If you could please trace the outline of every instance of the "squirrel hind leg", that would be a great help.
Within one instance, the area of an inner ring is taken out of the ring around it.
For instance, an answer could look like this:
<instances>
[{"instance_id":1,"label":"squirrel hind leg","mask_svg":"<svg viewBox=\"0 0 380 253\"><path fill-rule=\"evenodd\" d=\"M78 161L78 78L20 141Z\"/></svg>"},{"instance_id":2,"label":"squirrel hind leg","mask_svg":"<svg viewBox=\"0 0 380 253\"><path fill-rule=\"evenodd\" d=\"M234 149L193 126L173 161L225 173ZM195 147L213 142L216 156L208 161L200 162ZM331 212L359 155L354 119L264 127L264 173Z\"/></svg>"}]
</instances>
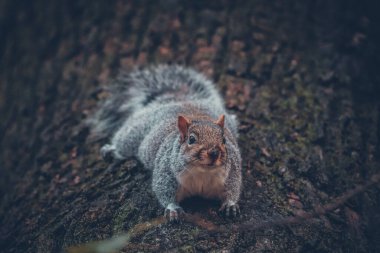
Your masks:
<instances>
[{"instance_id":1,"label":"squirrel hind leg","mask_svg":"<svg viewBox=\"0 0 380 253\"><path fill-rule=\"evenodd\" d=\"M170 222L178 222L180 219L180 215L185 213L181 207L174 203L170 203L170 205L169 203L165 209L164 214L164 216L169 218Z\"/></svg>"},{"instance_id":2,"label":"squirrel hind leg","mask_svg":"<svg viewBox=\"0 0 380 253\"><path fill-rule=\"evenodd\" d=\"M116 147L110 144L106 144L100 149L100 153L104 161L109 162L111 162L115 160L123 160L123 158L122 158L117 154Z\"/></svg>"},{"instance_id":3,"label":"squirrel hind leg","mask_svg":"<svg viewBox=\"0 0 380 253\"><path fill-rule=\"evenodd\" d=\"M111 162L112 161L114 157L115 147L109 144L105 144L100 150L100 153L104 161L109 162Z\"/></svg>"}]
</instances>

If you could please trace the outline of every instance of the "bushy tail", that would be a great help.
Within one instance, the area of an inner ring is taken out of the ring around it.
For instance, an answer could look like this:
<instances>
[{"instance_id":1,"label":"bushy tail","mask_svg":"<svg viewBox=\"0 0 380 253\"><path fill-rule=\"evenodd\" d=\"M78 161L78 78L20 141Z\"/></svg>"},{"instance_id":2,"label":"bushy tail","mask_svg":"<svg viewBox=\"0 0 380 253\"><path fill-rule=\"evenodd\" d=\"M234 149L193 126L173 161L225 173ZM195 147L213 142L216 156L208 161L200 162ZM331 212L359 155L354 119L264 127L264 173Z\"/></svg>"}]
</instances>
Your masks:
<instances>
[{"instance_id":1,"label":"bushy tail","mask_svg":"<svg viewBox=\"0 0 380 253\"><path fill-rule=\"evenodd\" d=\"M194 70L176 65L172 66L164 65L160 65L142 70L137 70L127 74L120 75L110 87L111 95L101 106L94 116L88 120L95 134L100 137L105 137L109 136L119 128L130 114L153 102L164 103L171 101L193 101L210 99L211 103L217 103L222 105L222 101L217 91L211 82L205 77Z\"/></svg>"},{"instance_id":2,"label":"bushy tail","mask_svg":"<svg viewBox=\"0 0 380 253\"><path fill-rule=\"evenodd\" d=\"M125 102L128 101L128 96L126 88L129 86L127 84L121 85L120 80L116 80L110 86L104 89L110 93L109 97L104 101L101 102L97 111L86 120L86 124L90 126L92 131L92 137L96 139L101 138L110 137L122 124L131 112L129 109L124 107Z\"/></svg>"},{"instance_id":3,"label":"bushy tail","mask_svg":"<svg viewBox=\"0 0 380 253\"><path fill-rule=\"evenodd\" d=\"M158 65L160 66L144 69L146 70L132 72L129 76L128 81L132 83L129 92L131 98L127 105L135 110L136 110L153 102L184 101L194 101L208 99L221 100L221 99L213 84L206 77L190 68L186 68L176 65L171 66L165 65Z\"/></svg>"}]
</instances>

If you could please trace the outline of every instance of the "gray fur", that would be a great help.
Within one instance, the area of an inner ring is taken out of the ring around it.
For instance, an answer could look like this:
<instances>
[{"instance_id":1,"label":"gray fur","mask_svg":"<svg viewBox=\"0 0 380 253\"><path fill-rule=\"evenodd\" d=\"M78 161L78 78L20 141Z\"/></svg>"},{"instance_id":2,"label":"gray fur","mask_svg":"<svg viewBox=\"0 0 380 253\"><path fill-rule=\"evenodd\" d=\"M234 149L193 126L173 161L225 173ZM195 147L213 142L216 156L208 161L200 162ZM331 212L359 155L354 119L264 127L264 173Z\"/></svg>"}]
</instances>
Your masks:
<instances>
[{"instance_id":1,"label":"gray fur","mask_svg":"<svg viewBox=\"0 0 380 253\"><path fill-rule=\"evenodd\" d=\"M211 82L202 75L191 69L178 66L161 66L133 72L118 79L116 83L115 93L104 104L95 116L89 121L93 126L93 130L97 135L111 136L111 143L106 145L102 149L102 154L110 154L115 158L121 160L133 156L137 156L144 166L153 170L153 178L152 187L161 205L173 212L173 206L179 207L176 201L176 193L179 187L179 177L186 168L186 155L180 143L180 135L177 125L178 115L187 115L195 117L204 115L216 119L220 114L225 114L225 132L227 155L227 160L224 168L226 173L225 186L225 193L220 195L223 202L222 207L228 211L231 206L236 206L239 199L241 187L241 161L240 152L236 141L238 132L237 128L238 124L235 116L227 113L224 107L222 99Z\"/></svg>"}]
</instances>

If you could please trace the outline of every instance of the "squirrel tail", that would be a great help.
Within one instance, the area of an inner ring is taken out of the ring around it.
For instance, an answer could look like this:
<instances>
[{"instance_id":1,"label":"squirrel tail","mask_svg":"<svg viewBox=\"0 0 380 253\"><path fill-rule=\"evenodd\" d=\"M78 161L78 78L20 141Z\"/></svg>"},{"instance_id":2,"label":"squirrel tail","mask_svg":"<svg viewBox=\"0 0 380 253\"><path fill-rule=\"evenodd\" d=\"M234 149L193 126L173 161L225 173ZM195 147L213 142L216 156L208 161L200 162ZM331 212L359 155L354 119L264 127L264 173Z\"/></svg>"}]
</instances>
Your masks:
<instances>
[{"instance_id":1,"label":"squirrel tail","mask_svg":"<svg viewBox=\"0 0 380 253\"><path fill-rule=\"evenodd\" d=\"M132 113L139 110L153 102L162 103L181 101L191 101L208 100L212 103L223 107L223 102L218 92L210 80L201 74L192 69L176 65L160 65L140 70L136 70L128 74L123 73L118 77L110 87L111 96L103 103L95 115L87 121L92 127L96 135L100 137L106 137L115 132Z\"/></svg>"},{"instance_id":2,"label":"squirrel tail","mask_svg":"<svg viewBox=\"0 0 380 253\"><path fill-rule=\"evenodd\" d=\"M102 88L103 92L104 91L110 94L105 101L101 102L96 112L90 117L86 119L86 124L91 127L92 133L92 138L99 139L109 137L120 127L128 116L132 113L130 108L124 106L129 97L126 89L127 85L123 83L121 76L111 83L111 85Z\"/></svg>"},{"instance_id":3,"label":"squirrel tail","mask_svg":"<svg viewBox=\"0 0 380 253\"><path fill-rule=\"evenodd\" d=\"M222 104L221 97L210 80L209 80L203 75L190 68L184 67L177 65L159 65L159 66L148 68L144 70L132 72L129 76L129 82L133 83L129 89L130 99L129 103L134 111L146 106L153 102L160 103L164 103L176 101L180 102L205 100L209 99L213 101L217 101Z\"/></svg>"}]
</instances>

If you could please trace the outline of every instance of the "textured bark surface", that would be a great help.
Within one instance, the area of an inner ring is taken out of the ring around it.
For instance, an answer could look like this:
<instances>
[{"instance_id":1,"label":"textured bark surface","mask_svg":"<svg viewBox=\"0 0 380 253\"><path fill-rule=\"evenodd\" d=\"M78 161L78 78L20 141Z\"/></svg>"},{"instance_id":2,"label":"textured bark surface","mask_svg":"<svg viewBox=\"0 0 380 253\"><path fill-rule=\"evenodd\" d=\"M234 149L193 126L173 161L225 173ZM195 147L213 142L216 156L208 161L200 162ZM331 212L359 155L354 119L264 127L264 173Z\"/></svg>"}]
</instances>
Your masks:
<instances>
[{"instance_id":1,"label":"textured bark surface","mask_svg":"<svg viewBox=\"0 0 380 253\"><path fill-rule=\"evenodd\" d=\"M292 216L302 211L310 211L365 181L380 169L380 75L378 2L374 1L283 1L277 0L223 1L10 1L0 0L0 251L5 252L62 252L69 246L108 238L128 230L137 224L152 220L163 213L150 187L151 176L136 159L131 159L113 169L99 157L99 148L106 140L90 141L89 130L82 122L96 109L96 103L107 96L102 90L120 71L156 63L177 63L189 65L203 72L217 83L229 109L240 118L240 145L244 160L243 165L244 188L241 201L241 216L233 220L225 219L217 213L218 203L199 200L186 200L185 210L194 213L215 224L230 224ZM189 252L215 251L238 252L380 252L380 189L377 185L315 222L287 227L274 227L252 232L208 233L192 223L174 224L163 223L134 238L124 252L150 251Z\"/></svg>"}]
</instances>

